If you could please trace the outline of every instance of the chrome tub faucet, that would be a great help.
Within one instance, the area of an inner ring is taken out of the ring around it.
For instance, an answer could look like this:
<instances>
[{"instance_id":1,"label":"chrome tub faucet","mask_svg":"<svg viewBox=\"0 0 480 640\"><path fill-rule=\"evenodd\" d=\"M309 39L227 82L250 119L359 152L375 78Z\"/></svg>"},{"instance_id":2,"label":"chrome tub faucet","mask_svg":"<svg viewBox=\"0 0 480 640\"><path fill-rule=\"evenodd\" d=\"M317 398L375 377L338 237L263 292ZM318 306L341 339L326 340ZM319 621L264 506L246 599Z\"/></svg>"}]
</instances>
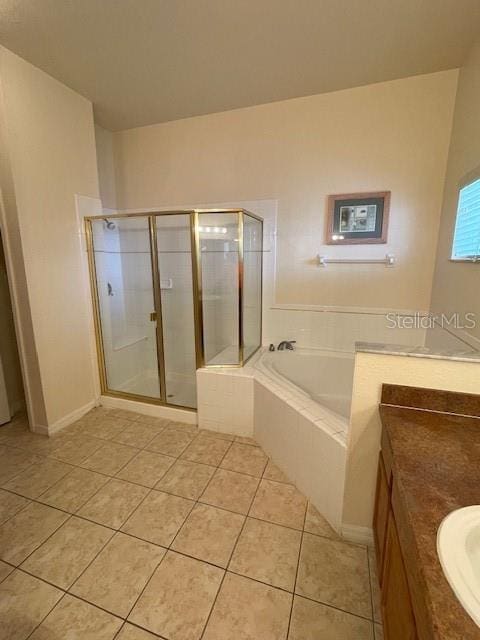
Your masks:
<instances>
[{"instance_id":1,"label":"chrome tub faucet","mask_svg":"<svg viewBox=\"0 0 480 640\"><path fill-rule=\"evenodd\" d=\"M289 350L294 350L294 349L293 345L297 342L294 340L290 340L292 341L284 341L280 342L277 348L277 350L282 350L286 349Z\"/></svg>"}]
</instances>

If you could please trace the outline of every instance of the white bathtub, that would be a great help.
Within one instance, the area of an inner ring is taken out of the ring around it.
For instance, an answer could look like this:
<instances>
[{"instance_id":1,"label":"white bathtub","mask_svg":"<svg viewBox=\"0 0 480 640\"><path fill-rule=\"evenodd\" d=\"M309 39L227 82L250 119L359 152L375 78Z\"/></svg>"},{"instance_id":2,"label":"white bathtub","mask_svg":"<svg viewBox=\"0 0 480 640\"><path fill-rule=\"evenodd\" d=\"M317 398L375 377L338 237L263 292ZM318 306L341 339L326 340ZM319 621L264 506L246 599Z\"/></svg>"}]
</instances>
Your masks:
<instances>
[{"instance_id":1,"label":"white bathtub","mask_svg":"<svg viewBox=\"0 0 480 640\"><path fill-rule=\"evenodd\" d=\"M264 347L243 369L201 369L197 371L198 419L200 427L237 435L254 436L265 451L304 495L306 495L337 531L341 532L348 432L354 358L352 353L303 349L270 352Z\"/></svg>"},{"instance_id":2,"label":"white bathtub","mask_svg":"<svg viewBox=\"0 0 480 640\"><path fill-rule=\"evenodd\" d=\"M348 420L350 413L353 380L354 354L340 352L305 349L295 349L294 351L288 350L271 352L267 351L263 353L256 363L256 368L271 378L278 377L281 382L294 385L296 391L300 392L334 413L344 417Z\"/></svg>"},{"instance_id":3,"label":"white bathtub","mask_svg":"<svg viewBox=\"0 0 480 640\"><path fill-rule=\"evenodd\" d=\"M290 479L313 503L337 531L341 532L348 432L353 378L354 354L341 352L301 349L292 351L262 351L253 364L255 384L254 411L254 435L266 452Z\"/></svg>"}]
</instances>

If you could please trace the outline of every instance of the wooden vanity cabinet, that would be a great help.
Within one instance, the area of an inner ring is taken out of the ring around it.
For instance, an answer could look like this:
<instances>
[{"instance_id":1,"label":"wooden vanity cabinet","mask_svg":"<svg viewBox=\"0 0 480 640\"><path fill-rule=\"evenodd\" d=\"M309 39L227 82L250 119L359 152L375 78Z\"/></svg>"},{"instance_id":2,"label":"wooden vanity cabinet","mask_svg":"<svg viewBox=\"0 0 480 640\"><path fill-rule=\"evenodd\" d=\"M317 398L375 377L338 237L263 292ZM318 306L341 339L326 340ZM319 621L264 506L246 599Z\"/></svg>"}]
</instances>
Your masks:
<instances>
[{"instance_id":1,"label":"wooden vanity cabinet","mask_svg":"<svg viewBox=\"0 0 480 640\"><path fill-rule=\"evenodd\" d=\"M394 481L390 470L386 469L384 457L381 452L379 459L374 520L373 526L379 578L381 589L381 601L385 640L414 640L418 638L410 591L391 500L392 488Z\"/></svg>"},{"instance_id":2,"label":"wooden vanity cabinet","mask_svg":"<svg viewBox=\"0 0 480 640\"><path fill-rule=\"evenodd\" d=\"M390 487L388 482L382 455L379 458L377 480L376 497L373 528L374 532L374 539L377 559L379 566L383 567L384 561L384 553L389 512L391 502ZM383 582L383 576L381 571L379 576L380 586Z\"/></svg>"}]
</instances>

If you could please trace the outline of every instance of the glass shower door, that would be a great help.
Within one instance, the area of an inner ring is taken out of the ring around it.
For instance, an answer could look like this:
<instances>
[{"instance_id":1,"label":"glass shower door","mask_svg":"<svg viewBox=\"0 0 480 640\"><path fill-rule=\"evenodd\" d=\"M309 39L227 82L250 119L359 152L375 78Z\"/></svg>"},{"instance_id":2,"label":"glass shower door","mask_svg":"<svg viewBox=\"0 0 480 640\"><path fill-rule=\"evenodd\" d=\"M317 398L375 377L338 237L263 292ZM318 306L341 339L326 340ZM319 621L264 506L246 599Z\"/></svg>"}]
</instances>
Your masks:
<instances>
[{"instance_id":1,"label":"glass shower door","mask_svg":"<svg viewBox=\"0 0 480 640\"><path fill-rule=\"evenodd\" d=\"M243 358L245 362L261 345L262 309L262 268L263 226L262 221L244 212L243 217L243 291L242 304L243 326Z\"/></svg>"},{"instance_id":2,"label":"glass shower door","mask_svg":"<svg viewBox=\"0 0 480 640\"><path fill-rule=\"evenodd\" d=\"M193 290L191 214L162 214L155 216L161 314L161 337L163 345L163 370L165 394L165 400L168 404L192 408L196 408L196 350Z\"/></svg>"},{"instance_id":3,"label":"glass shower door","mask_svg":"<svg viewBox=\"0 0 480 640\"><path fill-rule=\"evenodd\" d=\"M145 216L129 217L91 220L91 233L98 308L101 330L99 337L104 358L103 387L110 392L126 393L160 400L156 332L154 310L153 284L149 218Z\"/></svg>"}]
</instances>

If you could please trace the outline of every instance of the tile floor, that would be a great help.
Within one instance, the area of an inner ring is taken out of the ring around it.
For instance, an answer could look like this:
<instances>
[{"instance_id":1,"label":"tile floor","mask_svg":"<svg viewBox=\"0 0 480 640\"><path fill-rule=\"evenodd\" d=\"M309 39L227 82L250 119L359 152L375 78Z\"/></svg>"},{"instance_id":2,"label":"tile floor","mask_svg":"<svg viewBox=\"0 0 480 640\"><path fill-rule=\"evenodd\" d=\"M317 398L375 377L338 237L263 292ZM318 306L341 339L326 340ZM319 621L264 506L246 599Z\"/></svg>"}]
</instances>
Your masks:
<instances>
[{"instance_id":1,"label":"tile floor","mask_svg":"<svg viewBox=\"0 0 480 640\"><path fill-rule=\"evenodd\" d=\"M364 547L341 541L321 516L251 440L200 430L188 425L100 407L50 439L29 432L22 418L0 428L0 640L113 640L201 640L380 640L382 635L373 555Z\"/></svg>"}]
</instances>

